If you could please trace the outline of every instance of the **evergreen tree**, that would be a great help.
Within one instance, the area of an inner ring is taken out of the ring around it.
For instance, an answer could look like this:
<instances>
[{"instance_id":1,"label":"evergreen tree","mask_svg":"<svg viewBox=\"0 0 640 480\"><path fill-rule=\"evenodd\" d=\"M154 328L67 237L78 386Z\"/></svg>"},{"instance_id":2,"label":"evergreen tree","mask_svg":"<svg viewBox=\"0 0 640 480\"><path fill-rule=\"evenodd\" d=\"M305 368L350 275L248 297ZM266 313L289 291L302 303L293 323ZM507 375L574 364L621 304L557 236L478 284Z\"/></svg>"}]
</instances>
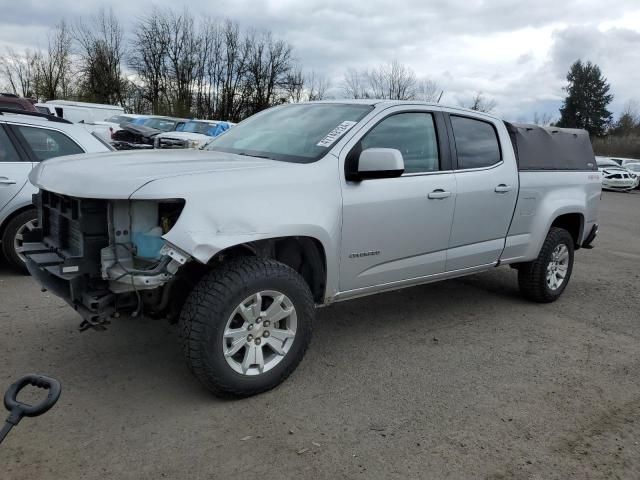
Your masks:
<instances>
[{"instance_id":1,"label":"evergreen tree","mask_svg":"<svg viewBox=\"0 0 640 480\"><path fill-rule=\"evenodd\" d=\"M609 93L610 86L602 75L600 68L588 61L585 65L579 59L571 67L567 76L568 84L565 88L567 96L560 111L561 117L557 125L561 127L586 129L591 136L602 136L611 121L612 114L606 107L613 100L613 95Z\"/></svg>"}]
</instances>

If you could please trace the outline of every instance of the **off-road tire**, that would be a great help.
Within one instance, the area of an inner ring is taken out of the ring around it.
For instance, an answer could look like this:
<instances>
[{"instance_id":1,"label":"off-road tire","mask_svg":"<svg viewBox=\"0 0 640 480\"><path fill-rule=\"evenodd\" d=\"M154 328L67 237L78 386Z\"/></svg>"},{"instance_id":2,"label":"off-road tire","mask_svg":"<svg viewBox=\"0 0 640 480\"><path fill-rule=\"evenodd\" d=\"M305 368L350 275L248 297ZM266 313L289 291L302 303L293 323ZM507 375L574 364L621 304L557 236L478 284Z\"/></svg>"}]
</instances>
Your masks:
<instances>
[{"instance_id":1,"label":"off-road tire","mask_svg":"<svg viewBox=\"0 0 640 480\"><path fill-rule=\"evenodd\" d=\"M302 359L310 343L315 312L313 297L307 284L301 276L289 266L273 260L253 257L241 257L215 267L198 282L188 296L181 312L179 323L183 351L189 368L205 387L219 397L244 397L254 395L271 389L283 382L295 369ZM230 315L243 299L260 290L276 290L283 293L291 299L297 313L297 332L290 349L284 358L272 369L256 376L241 375L233 370L224 359L222 336Z\"/></svg>"},{"instance_id":2,"label":"off-road tire","mask_svg":"<svg viewBox=\"0 0 640 480\"><path fill-rule=\"evenodd\" d=\"M553 302L559 298L568 284L572 273L574 258L574 241L570 233L562 228L552 227L549 232L544 242L539 255L536 260L518 265L518 279L520 291L526 298L539 303L548 303ZM552 253L559 244L563 244L567 247L569 255L569 261L567 273L561 285L555 291L548 287L546 278L547 270L547 266L551 261Z\"/></svg>"},{"instance_id":3,"label":"off-road tire","mask_svg":"<svg viewBox=\"0 0 640 480\"><path fill-rule=\"evenodd\" d=\"M14 240L16 235L20 228L30 221L37 219L37 211L34 209L29 209L17 215L8 222L2 236L2 252L10 267L14 270L23 274L28 274L25 262L20 258L14 247Z\"/></svg>"}]
</instances>

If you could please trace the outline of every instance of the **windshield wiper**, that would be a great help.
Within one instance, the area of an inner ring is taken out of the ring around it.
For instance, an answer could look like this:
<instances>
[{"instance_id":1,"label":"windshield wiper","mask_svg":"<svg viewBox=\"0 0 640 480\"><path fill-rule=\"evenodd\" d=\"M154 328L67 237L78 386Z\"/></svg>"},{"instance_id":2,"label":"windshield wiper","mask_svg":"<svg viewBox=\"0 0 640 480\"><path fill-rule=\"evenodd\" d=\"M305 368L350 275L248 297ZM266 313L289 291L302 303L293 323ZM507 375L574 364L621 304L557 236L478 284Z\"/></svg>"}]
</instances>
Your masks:
<instances>
[{"instance_id":1,"label":"windshield wiper","mask_svg":"<svg viewBox=\"0 0 640 480\"><path fill-rule=\"evenodd\" d=\"M266 159L275 160L277 160L273 158L268 156L253 154L249 154L245 152L241 152L237 155L252 157Z\"/></svg>"}]
</instances>

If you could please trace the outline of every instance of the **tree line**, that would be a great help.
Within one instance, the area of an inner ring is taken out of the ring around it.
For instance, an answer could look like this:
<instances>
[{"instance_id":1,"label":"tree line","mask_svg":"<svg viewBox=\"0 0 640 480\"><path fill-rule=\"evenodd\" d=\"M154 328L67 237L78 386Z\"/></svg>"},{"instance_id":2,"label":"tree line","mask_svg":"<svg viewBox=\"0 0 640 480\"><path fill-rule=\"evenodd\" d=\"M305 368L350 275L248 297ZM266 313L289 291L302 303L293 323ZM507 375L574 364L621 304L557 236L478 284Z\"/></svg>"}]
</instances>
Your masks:
<instances>
[{"instance_id":1,"label":"tree line","mask_svg":"<svg viewBox=\"0 0 640 480\"><path fill-rule=\"evenodd\" d=\"M139 18L128 36L112 9L102 9L94 16L71 23L63 20L49 33L45 49L18 52L8 49L0 57L0 75L13 93L40 100L67 99L120 105L131 112L239 121L263 109L282 103L326 99L332 86L327 77L321 73L304 70L295 57L293 46L269 32L246 28L228 19L194 17L189 11L154 8ZM342 83L332 89L347 98L419 99L435 101L442 93L437 84L427 79L419 79L409 67L395 61L364 71L347 70Z\"/></svg>"},{"instance_id":2,"label":"tree line","mask_svg":"<svg viewBox=\"0 0 640 480\"><path fill-rule=\"evenodd\" d=\"M65 21L60 22L49 35L46 46L43 50L19 52L8 49L0 59L0 71L10 90L17 94L41 100L68 99L120 105L133 112L220 119L238 121L269 106L290 101L315 100L324 98L330 85L325 77L315 72L303 72L294 57L292 45L268 32L242 28L234 21L209 18L197 19L186 10L182 11L153 9L137 21L128 38L113 10L100 10L97 15L71 24Z\"/></svg>"}]
</instances>

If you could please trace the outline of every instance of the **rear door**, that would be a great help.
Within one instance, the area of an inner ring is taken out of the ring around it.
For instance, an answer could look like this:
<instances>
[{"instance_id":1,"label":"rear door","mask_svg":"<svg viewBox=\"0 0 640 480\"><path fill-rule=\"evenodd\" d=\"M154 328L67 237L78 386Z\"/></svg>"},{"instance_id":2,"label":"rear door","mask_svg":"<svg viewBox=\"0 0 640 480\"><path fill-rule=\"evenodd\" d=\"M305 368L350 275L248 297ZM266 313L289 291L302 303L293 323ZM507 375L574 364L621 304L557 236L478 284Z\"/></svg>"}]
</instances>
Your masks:
<instances>
[{"instance_id":1,"label":"rear door","mask_svg":"<svg viewBox=\"0 0 640 480\"><path fill-rule=\"evenodd\" d=\"M501 144L510 146L508 133L501 122L489 118L483 119L450 113L448 124L454 157L455 176L457 187L457 196L445 271L451 271L491 264L497 262L505 245L505 240L515 207L518 190L518 173L515 157L511 148L501 148Z\"/></svg>"},{"instance_id":2,"label":"rear door","mask_svg":"<svg viewBox=\"0 0 640 480\"><path fill-rule=\"evenodd\" d=\"M4 125L0 123L0 211L2 211L16 195L17 195L27 182L28 175L32 168L32 162L28 161L26 156L18 145L10 131L8 131Z\"/></svg>"},{"instance_id":3,"label":"rear door","mask_svg":"<svg viewBox=\"0 0 640 480\"><path fill-rule=\"evenodd\" d=\"M52 158L67 155L86 153L80 146L65 133L54 129L35 126L31 126L16 124L12 124L11 129L31 158L35 162L43 161Z\"/></svg>"}]
</instances>

